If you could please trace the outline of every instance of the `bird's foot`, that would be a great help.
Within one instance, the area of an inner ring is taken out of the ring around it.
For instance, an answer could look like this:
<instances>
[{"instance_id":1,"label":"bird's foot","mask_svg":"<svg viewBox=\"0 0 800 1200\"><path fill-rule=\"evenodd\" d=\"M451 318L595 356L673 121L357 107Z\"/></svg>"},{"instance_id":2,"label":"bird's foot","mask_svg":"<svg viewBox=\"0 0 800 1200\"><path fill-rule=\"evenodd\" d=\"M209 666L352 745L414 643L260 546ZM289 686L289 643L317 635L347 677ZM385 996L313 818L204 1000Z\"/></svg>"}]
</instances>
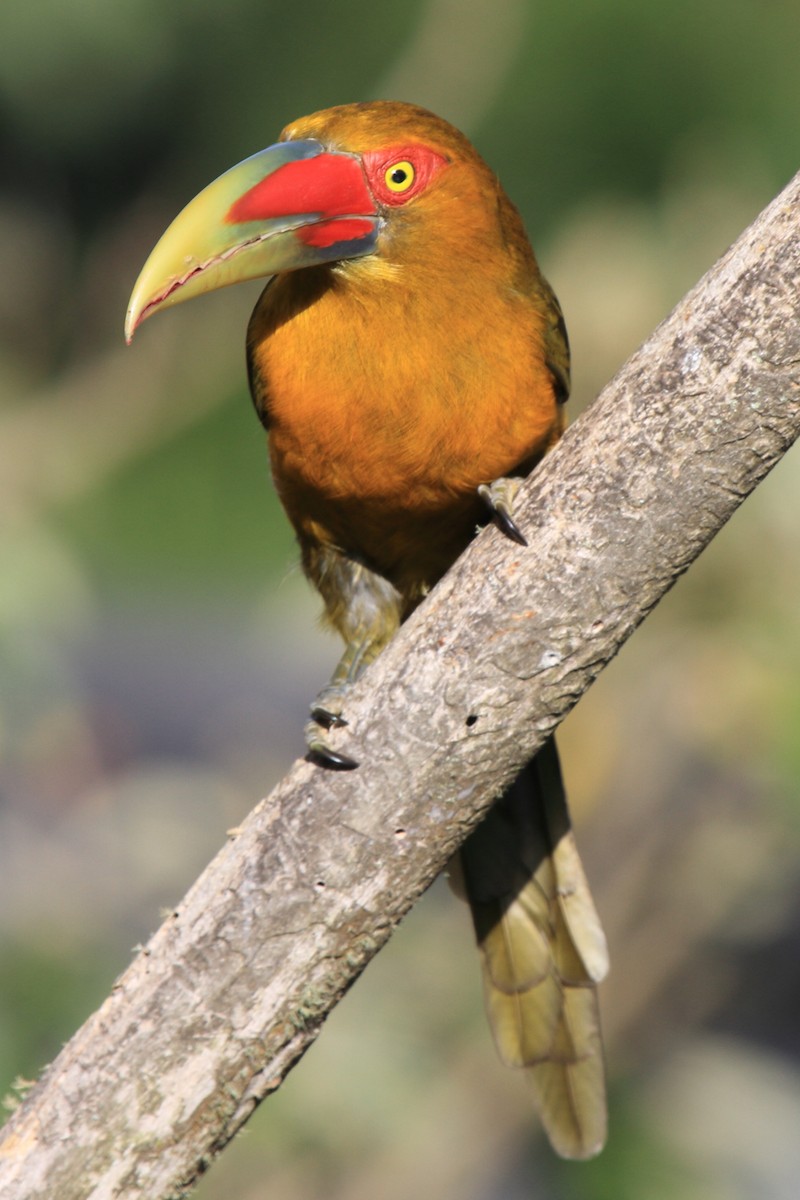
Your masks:
<instances>
[{"instance_id":1,"label":"bird's foot","mask_svg":"<svg viewBox=\"0 0 800 1200\"><path fill-rule=\"evenodd\" d=\"M513 502L519 488L521 481L515 478L499 478L490 484L481 484L478 488L478 494L490 510L496 524L502 533L520 545L527 547L528 543L512 516Z\"/></svg>"},{"instance_id":2,"label":"bird's foot","mask_svg":"<svg viewBox=\"0 0 800 1200\"><path fill-rule=\"evenodd\" d=\"M321 765L338 770L351 770L359 766L358 762L349 756L335 750L328 744L327 731L347 726L348 722L342 715L343 702L348 686L340 684L331 684L322 691L311 706L311 717L304 730L306 743L310 757Z\"/></svg>"}]
</instances>

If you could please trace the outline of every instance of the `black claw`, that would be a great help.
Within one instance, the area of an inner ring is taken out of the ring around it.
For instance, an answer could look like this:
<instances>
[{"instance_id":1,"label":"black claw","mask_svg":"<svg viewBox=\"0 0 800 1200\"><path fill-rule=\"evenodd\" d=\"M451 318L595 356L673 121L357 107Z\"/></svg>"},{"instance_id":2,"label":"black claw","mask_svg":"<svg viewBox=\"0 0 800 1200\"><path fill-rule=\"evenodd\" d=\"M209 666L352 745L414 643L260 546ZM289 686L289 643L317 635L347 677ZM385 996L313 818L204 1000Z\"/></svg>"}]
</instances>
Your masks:
<instances>
[{"instance_id":1,"label":"black claw","mask_svg":"<svg viewBox=\"0 0 800 1200\"><path fill-rule=\"evenodd\" d=\"M320 745L309 748L307 759L323 767L334 770L347 771L357 769L360 764L352 758L344 754L334 751L327 747Z\"/></svg>"},{"instance_id":2,"label":"black claw","mask_svg":"<svg viewBox=\"0 0 800 1200\"><path fill-rule=\"evenodd\" d=\"M511 515L508 510L501 506L494 507L494 514L496 522L500 530L510 539L519 545L527 547L528 542Z\"/></svg>"},{"instance_id":3,"label":"black claw","mask_svg":"<svg viewBox=\"0 0 800 1200\"><path fill-rule=\"evenodd\" d=\"M333 713L321 706L314 705L311 709L311 716L314 721L326 729L339 728L343 728L347 726L348 722L341 714Z\"/></svg>"}]
</instances>

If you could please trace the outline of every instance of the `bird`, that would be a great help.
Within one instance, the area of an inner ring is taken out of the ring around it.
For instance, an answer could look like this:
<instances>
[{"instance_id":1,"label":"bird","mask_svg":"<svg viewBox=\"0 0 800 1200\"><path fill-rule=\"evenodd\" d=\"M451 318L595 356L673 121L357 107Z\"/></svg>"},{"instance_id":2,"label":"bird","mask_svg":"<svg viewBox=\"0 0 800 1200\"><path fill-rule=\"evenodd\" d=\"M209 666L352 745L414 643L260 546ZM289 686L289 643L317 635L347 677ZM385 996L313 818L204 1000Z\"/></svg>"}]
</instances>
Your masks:
<instances>
[{"instance_id":1,"label":"bird","mask_svg":"<svg viewBox=\"0 0 800 1200\"><path fill-rule=\"evenodd\" d=\"M527 542L513 513L516 489L563 433L570 382L570 353L562 311L538 264L520 216L491 168L456 127L419 106L397 100L339 105L289 123L276 142L225 172L190 201L158 241L134 286L124 328L128 343L143 320L167 307L248 278L268 279L248 325L247 358L251 396L267 435L273 481L297 539L303 571L322 597L325 621L344 640L344 652L328 684L313 703L305 734L309 757L322 767L351 771L358 762L334 747L330 731L347 724L347 692L488 520L523 548ZM486 1010L501 1060L527 1071L542 1124L555 1151L565 1158L586 1159L600 1152L607 1134L606 1083L596 987L609 969L606 942L571 829L555 742L551 736L466 842L451 869L451 883L470 904L481 959Z\"/></svg>"}]
</instances>

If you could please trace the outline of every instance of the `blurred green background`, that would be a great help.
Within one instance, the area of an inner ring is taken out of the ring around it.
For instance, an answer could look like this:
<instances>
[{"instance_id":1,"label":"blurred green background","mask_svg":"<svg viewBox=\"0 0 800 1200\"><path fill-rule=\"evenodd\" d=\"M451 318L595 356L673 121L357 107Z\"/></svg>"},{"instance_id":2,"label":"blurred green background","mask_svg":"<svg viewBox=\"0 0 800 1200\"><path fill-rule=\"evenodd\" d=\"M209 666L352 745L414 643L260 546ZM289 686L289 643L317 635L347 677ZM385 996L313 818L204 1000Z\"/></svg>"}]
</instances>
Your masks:
<instances>
[{"instance_id":1,"label":"blurred green background","mask_svg":"<svg viewBox=\"0 0 800 1200\"><path fill-rule=\"evenodd\" d=\"M648 7L637 0L409 0L405 3L154 0L6 0L0 19L0 329L0 1096L34 1076L108 991L112 980L244 814L300 753L305 705L326 679L339 650L314 627L318 608L295 567L291 535L270 487L262 437L246 393L242 339L259 285L228 290L159 317L126 350L121 329L129 292L147 252L179 207L217 173L272 141L290 118L336 103L386 96L424 103L463 128L496 170L525 217L540 259L564 306L575 358L574 414L800 165L800 8L795 0L709 0ZM477 964L467 914L441 884L432 890L330 1020L318 1044L203 1181L201 1200L404 1198L603 1200L794 1200L800 1168L800 918L798 914L800 753L798 482L790 454L656 612L565 724L561 742L579 835L611 942L614 969L602 996L613 1087L609 1149L592 1165L558 1164L542 1142L523 1082L497 1064L482 1014Z\"/></svg>"}]
</instances>

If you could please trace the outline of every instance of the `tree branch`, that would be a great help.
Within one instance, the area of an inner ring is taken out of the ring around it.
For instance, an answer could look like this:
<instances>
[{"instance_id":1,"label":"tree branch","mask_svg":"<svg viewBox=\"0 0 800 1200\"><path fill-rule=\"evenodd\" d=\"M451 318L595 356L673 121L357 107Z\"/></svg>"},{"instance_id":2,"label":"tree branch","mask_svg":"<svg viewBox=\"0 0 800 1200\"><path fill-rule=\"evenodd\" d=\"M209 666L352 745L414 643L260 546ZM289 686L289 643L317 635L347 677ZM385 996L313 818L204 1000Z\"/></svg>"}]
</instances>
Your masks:
<instances>
[{"instance_id":1,"label":"tree branch","mask_svg":"<svg viewBox=\"0 0 800 1200\"><path fill-rule=\"evenodd\" d=\"M340 745L363 762L359 771L334 775L302 761L247 818L10 1120L0 1142L0 1190L5 1200L168 1197L190 1186L319 1033L324 1018L493 801L646 615L800 433L800 179L799 175L645 343L536 472L517 503L530 546L523 551L490 529L476 541L372 667L354 693Z\"/></svg>"}]
</instances>

